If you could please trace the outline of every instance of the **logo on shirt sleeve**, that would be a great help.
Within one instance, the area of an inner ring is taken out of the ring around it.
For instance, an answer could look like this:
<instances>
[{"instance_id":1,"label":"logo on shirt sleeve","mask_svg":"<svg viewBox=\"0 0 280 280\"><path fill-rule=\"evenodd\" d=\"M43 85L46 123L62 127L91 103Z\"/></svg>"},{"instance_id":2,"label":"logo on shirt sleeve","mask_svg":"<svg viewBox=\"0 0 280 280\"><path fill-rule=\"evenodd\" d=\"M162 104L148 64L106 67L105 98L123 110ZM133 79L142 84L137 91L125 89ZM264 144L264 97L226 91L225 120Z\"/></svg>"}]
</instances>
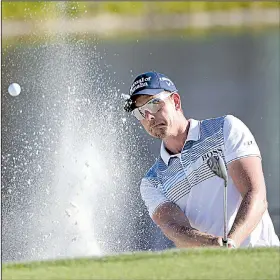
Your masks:
<instances>
[{"instance_id":1,"label":"logo on shirt sleeve","mask_svg":"<svg viewBox=\"0 0 280 280\"><path fill-rule=\"evenodd\" d=\"M254 145L254 141L252 140L248 141L245 141L243 144L243 145L248 146L252 145L253 143Z\"/></svg>"}]
</instances>

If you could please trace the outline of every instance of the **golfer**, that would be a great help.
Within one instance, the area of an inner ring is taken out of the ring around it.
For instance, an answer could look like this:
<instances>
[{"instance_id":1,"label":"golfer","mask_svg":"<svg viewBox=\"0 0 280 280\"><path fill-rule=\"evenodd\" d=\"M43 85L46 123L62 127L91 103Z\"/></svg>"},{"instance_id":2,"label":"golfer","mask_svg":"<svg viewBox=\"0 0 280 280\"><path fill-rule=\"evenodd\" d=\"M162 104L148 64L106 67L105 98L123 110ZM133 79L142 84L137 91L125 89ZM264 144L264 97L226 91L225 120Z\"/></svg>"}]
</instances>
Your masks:
<instances>
[{"instance_id":1,"label":"golfer","mask_svg":"<svg viewBox=\"0 0 280 280\"><path fill-rule=\"evenodd\" d=\"M275 232L273 224L267 209L266 189L259 148L251 132L242 121L231 115L199 121L194 119L187 119L183 112L180 96L173 82L166 76L157 72L146 72L136 77L130 89L130 98L126 100L125 110L132 113L141 123L144 128L151 136L162 140L159 157L141 181L140 189L142 197L152 219L155 223L169 239L174 242L175 246L180 248L203 246L223 246L223 227L224 213L223 202L224 180L214 174L207 164L207 160L214 155L219 156L224 159L227 167L228 177L227 234L229 248L267 246L279 246L279 239Z\"/></svg>"}]
</instances>

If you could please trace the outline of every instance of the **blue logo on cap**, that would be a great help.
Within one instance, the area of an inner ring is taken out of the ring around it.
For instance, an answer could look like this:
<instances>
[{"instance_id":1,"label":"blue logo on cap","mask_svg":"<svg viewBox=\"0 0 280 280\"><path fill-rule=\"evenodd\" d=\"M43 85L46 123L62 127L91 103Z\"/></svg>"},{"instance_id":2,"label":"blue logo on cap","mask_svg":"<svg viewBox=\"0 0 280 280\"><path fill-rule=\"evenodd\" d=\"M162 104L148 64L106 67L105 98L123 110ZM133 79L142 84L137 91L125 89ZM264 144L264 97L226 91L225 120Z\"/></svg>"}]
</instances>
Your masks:
<instances>
[{"instance_id":1,"label":"blue logo on cap","mask_svg":"<svg viewBox=\"0 0 280 280\"><path fill-rule=\"evenodd\" d=\"M130 88L130 96L141 95L155 95L165 90L168 91L173 92L177 91L177 90L174 84L169 78L162 74L157 72L151 71L153 72L148 72L138 75L133 82L132 86Z\"/></svg>"}]
</instances>

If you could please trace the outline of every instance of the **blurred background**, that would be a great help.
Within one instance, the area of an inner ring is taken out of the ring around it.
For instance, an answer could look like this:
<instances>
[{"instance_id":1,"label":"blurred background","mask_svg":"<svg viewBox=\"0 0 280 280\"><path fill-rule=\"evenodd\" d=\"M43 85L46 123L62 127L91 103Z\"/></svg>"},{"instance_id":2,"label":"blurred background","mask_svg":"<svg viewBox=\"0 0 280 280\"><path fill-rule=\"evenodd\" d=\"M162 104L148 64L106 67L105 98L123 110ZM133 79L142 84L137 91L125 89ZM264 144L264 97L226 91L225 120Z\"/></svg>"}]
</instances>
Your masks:
<instances>
[{"instance_id":1,"label":"blurred background","mask_svg":"<svg viewBox=\"0 0 280 280\"><path fill-rule=\"evenodd\" d=\"M2 2L1 120L2 148L1 174L2 212L2 261L15 261L97 255L143 250L162 250L173 246L152 223L141 199L139 191L140 180L159 154L160 141L150 138L133 118L123 111L124 98L134 77L143 71L154 70L164 73L174 81L181 95L185 114L189 117L200 119L232 114L242 119L253 132L261 150L270 212L277 233L280 234L279 175L279 41L279 2L84 2ZM14 97L9 95L7 88L14 81L21 86L21 95Z\"/></svg>"}]
</instances>

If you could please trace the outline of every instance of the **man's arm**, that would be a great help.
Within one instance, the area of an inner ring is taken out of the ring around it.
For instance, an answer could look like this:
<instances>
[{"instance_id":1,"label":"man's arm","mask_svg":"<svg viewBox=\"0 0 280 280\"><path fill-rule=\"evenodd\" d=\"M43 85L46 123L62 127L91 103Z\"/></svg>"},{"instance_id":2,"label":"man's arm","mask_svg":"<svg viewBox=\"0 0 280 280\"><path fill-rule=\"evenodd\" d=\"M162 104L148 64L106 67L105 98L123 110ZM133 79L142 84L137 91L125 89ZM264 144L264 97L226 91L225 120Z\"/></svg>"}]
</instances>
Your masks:
<instances>
[{"instance_id":1,"label":"man's arm","mask_svg":"<svg viewBox=\"0 0 280 280\"><path fill-rule=\"evenodd\" d=\"M153 221L158 225L167 238L174 242L175 246L181 248L200 246L221 246L221 238L208 234L199 231L191 227L188 219L180 208L175 204L171 202L166 202L156 208L156 209L152 216Z\"/></svg>"},{"instance_id":2,"label":"man's arm","mask_svg":"<svg viewBox=\"0 0 280 280\"><path fill-rule=\"evenodd\" d=\"M228 165L229 173L232 178L235 185L243 198L232 227L229 232L228 237L234 240L238 247L250 234L256 227L260 221L263 215L267 208L266 191L265 183L262 169L261 160L259 157L253 156L249 156L236 160L232 162Z\"/></svg>"}]
</instances>

